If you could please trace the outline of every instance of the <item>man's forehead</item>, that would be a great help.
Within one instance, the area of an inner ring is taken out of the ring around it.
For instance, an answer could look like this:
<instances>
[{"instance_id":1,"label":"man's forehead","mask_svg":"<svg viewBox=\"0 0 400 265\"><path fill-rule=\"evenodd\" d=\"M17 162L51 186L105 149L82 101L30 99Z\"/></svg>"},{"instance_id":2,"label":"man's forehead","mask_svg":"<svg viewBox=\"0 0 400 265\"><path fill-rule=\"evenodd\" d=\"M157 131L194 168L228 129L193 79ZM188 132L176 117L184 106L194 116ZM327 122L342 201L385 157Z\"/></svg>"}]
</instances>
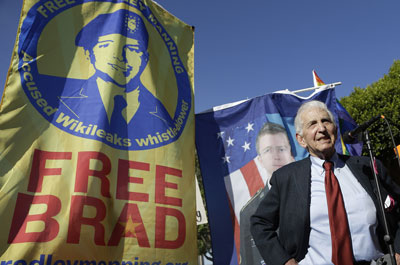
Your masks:
<instances>
[{"instance_id":1,"label":"man's forehead","mask_svg":"<svg viewBox=\"0 0 400 265\"><path fill-rule=\"evenodd\" d=\"M323 118L327 118L327 119L331 120L330 116L326 110L321 108L315 107L314 107L304 111L303 112L301 116L303 122L309 122Z\"/></svg>"},{"instance_id":2,"label":"man's forehead","mask_svg":"<svg viewBox=\"0 0 400 265\"><path fill-rule=\"evenodd\" d=\"M260 137L260 145L273 146L282 146L282 142L286 143L284 144L289 144L289 141L286 133L280 132L279 133L269 134L270 133L265 134Z\"/></svg>"},{"instance_id":3,"label":"man's forehead","mask_svg":"<svg viewBox=\"0 0 400 265\"><path fill-rule=\"evenodd\" d=\"M101 36L98 38L98 42L110 41L114 42L118 41L121 42L126 45L139 45L139 41L135 39L126 37L126 36L119 34L109 34L107 35Z\"/></svg>"}]
</instances>

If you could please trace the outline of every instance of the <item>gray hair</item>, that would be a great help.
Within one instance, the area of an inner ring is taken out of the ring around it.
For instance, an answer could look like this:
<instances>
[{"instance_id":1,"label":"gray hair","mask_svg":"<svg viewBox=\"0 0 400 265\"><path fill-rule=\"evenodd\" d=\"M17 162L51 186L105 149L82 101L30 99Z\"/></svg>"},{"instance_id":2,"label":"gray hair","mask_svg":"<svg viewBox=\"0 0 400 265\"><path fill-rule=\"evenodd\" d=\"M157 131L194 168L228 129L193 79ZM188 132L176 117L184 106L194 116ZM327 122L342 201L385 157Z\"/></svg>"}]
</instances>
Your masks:
<instances>
[{"instance_id":1,"label":"gray hair","mask_svg":"<svg viewBox=\"0 0 400 265\"><path fill-rule=\"evenodd\" d=\"M320 101L314 100L303 103L302 105L301 105L297 112L294 123L296 131L297 134L302 135L303 133L302 128L303 130L303 122L301 118L300 118L303 112L307 111L312 108L318 108L323 110L327 112L331 120L336 128L337 128L336 122L333 115L329 109L327 108L326 104Z\"/></svg>"},{"instance_id":2,"label":"gray hair","mask_svg":"<svg viewBox=\"0 0 400 265\"><path fill-rule=\"evenodd\" d=\"M257 154L261 155L260 154L259 145L260 138L265 135L268 134L274 135L276 134L283 133L286 137L290 145L290 143L286 129L281 125L276 123L268 122L266 122L259 131L256 140L256 146Z\"/></svg>"}]
</instances>

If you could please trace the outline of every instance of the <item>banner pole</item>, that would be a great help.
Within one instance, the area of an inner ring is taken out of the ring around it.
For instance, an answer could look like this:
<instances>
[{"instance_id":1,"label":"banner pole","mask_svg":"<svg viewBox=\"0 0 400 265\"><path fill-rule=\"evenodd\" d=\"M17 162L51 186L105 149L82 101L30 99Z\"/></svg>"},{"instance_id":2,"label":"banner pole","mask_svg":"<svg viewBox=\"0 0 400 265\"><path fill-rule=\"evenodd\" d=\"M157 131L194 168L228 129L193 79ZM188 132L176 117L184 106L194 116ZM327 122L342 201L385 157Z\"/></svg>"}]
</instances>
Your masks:
<instances>
[{"instance_id":1,"label":"banner pole","mask_svg":"<svg viewBox=\"0 0 400 265\"><path fill-rule=\"evenodd\" d=\"M335 83L328 84L320 86L313 87L301 89L300 90L292 91L292 93L297 93L309 91L321 89L322 87L322 90L329 88L333 88L337 86L337 85L341 85L343 83L339 82L335 82Z\"/></svg>"}]
</instances>

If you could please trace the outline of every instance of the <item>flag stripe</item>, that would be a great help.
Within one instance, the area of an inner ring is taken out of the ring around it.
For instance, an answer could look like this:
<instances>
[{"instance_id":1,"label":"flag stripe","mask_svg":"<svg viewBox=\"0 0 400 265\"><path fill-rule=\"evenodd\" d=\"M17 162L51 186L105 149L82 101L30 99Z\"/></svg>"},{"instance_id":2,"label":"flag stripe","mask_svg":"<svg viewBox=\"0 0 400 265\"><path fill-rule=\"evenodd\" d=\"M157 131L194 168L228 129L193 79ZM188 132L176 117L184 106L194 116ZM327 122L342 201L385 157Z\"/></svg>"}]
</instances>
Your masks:
<instances>
[{"instance_id":1,"label":"flag stripe","mask_svg":"<svg viewBox=\"0 0 400 265\"><path fill-rule=\"evenodd\" d=\"M251 197L250 196L249 190L242 174L240 170L237 170L226 177L224 178L225 182L226 189L229 196L229 199L232 205L235 215L238 219L238 220L240 224L240 211L241 209L247 202Z\"/></svg>"},{"instance_id":2,"label":"flag stripe","mask_svg":"<svg viewBox=\"0 0 400 265\"><path fill-rule=\"evenodd\" d=\"M264 187L265 180L260 173L260 167L257 163L256 158L247 163L242 169L237 170L224 178L226 187L227 193L229 197L229 204L231 212L231 217L234 229L234 238L236 251L238 255L238 261L240 254L240 212L243 207L256 193L259 189Z\"/></svg>"},{"instance_id":3,"label":"flag stripe","mask_svg":"<svg viewBox=\"0 0 400 265\"><path fill-rule=\"evenodd\" d=\"M262 178L254 161L255 160L251 160L250 162L240 169L243 175L249 190L250 194L251 197L255 195L255 194L260 188L264 187L264 184Z\"/></svg>"}]
</instances>

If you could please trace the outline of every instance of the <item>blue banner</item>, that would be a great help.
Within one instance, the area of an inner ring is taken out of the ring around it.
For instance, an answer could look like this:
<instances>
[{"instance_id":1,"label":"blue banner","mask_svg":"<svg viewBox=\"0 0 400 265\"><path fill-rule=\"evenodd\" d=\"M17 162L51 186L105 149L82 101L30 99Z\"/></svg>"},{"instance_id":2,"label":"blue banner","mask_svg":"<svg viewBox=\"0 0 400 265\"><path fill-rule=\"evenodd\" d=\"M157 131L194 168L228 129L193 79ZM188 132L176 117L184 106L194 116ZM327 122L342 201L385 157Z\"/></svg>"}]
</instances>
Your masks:
<instances>
[{"instance_id":1,"label":"blue banner","mask_svg":"<svg viewBox=\"0 0 400 265\"><path fill-rule=\"evenodd\" d=\"M291 93L273 93L251 99L232 107L219 110L196 114L196 144L205 192L213 248L214 264L240 264L240 244L243 239L240 234L241 223L249 220L240 220L240 214L242 209L257 192L265 186L274 170L295 160L299 160L308 156L308 152L297 143L295 135L294 119L299 107L304 101L317 100L324 102L334 115L338 130L339 139L336 143L336 150L340 153L347 153L358 156L361 152L361 144L349 146L342 145L340 133L355 127L355 123L346 111L337 101L334 89L327 89L320 92L316 92L307 98L303 98ZM264 132L271 129L274 131L272 136L266 137ZM273 142L268 148L264 147L268 141Z\"/></svg>"}]
</instances>

